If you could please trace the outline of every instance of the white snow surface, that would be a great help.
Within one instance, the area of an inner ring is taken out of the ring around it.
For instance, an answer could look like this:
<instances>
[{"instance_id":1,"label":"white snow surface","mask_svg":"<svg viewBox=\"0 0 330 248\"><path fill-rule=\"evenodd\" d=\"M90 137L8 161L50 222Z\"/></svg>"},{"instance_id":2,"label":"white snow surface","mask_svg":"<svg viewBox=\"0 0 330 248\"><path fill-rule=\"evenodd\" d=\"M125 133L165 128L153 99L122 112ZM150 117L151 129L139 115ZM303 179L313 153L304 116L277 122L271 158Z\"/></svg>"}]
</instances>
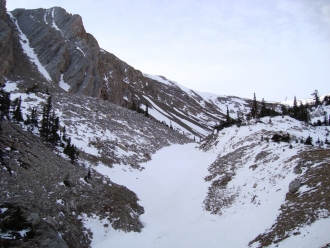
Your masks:
<instances>
[{"instance_id":1,"label":"white snow surface","mask_svg":"<svg viewBox=\"0 0 330 248\"><path fill-rule=\"evenodd\" d=\"M35 53L33 48L31 47L28 39L24 33L22 31L19 26L17 21L10 12L6 12L8 13L15 24L18 30L20 37L20 42L24 52L30 59L30 61L36 65L39 71L46 79L50 81L52 80L49 74L45 68L40 62L38 58L36 53Z\"/></svg>"},{"instance_id":2,"label":"white snow surface","mask_svg":"<svg viewBox=\"0 0 330 248\"><path fill-rule=\"evenodd\" d=\"M117 165L113 168L100 165L94 168L99 172L110 177L113 182L124 185L136 193L141 201L140 203L145 209L145 213L140 217L145 226L141 233L126 233L114 230L105 237L105 240L96 244L93 239L92 247L135 247L197 247L196 244L204 245L207 240L204 237L205 233L199 231L208 223L216 227L212 221L217 218L204 211L201 204L205 195L208 185L204 182L203 177L207 172L207 166L215 159L216 155L204 153L195 148L196 144L189 144L185 145L174 145L162 149L154 154L151 161L142 165L146 168L142 172L130 171L124 166ZM209 245L221 243L221 236L215 240L211 239ZM91 232L100 233L104 229L96 228ZM213 234L218 232L215 228Z\"/></svg>"},{"instance_id":3,"label":"white snow surface","mask_svg":"<svg viewBox=\"0 0 330 248\"><path fill-rule=\"evenodd\" d=\"M63 79L63 74L62 74L59 82L59 86L64 90L67 92L69 91L70 87L70 85L66 83Z\"/></svg>"},{"instance_id":4,"label":"white snow surface","mask_svg":"<svg viewBox=\"0 0 330 248\"><path fill-rule=\"evenodd\" d=\"M10 92L18 90L17 84L18 83L14 82L7 81L5 85L4 89L6 92Z\"/></svg>"},{"instance_id":5,"label":"white snow surface","mask_svg":"<svg viewBox=\"0 0 330 248\"><path fill-rule=\"evenodd\" d=\"M58 30L61 34L63 36L62 32L58 27L55 22L54 11L55 13L55 8L53 8L52 11L52 20L53 18L52 27L56 30Z\"/></svg>"},{"instance_id":6,"label":"white snow surface","mask_svg":"<svg viewBox=\"0 0 330 248\"><path fill-rule=\"evenodd\" d=\"M157 81L167 85L170 85L171 87L172 83L171 82L167 80L160 76L156 75L143 74L144 76Z\"/></svg>"}]
</instances>

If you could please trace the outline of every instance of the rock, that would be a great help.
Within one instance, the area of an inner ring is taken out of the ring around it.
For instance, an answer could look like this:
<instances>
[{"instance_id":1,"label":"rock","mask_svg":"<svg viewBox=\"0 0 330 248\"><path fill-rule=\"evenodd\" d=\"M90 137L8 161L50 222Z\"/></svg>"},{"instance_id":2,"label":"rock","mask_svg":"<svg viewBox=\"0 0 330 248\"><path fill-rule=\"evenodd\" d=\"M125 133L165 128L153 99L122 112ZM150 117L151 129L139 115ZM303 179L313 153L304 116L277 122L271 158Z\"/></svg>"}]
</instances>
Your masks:
<instances>
[{"instance_id":1,"label":"rock","mask_svg":"<svg viewBox=\"0 0 330 248\"><path fill-rule=\"evenodd\" d=\"M3 84L4 78L3 80L3 75L5 75L9 73L9 71L13 64L14 59L13 55L12 32L10 27L9 26L6 22L7 17L6 16L6 1L4 0L0 0L0 52L0 85Z\"/></svg>"},{"instance_id":2,"label":"rock","mask_svg":"<svg viewBox=\"0 0 330 248\"><path fill-rule=\"evenodd\" d=\"M302 172L301 166L300 165L296 165L298 166L294 167L294 173L297 174L301 174Z\"/></svg>"},{"instance_id":3,"label":"rock","mask_svg":"<svg viewBox=\"0 0 330 248\"><path fill-rule=\"evenodd\" d=\"M261 151L261 152L257 154L255 158L255 162L256 162L263 159L267 157L270 153L265 151Z\"/></svg>"},{"instance_id":4,"label":"rock","mask_svg":"<svg viewBox=\"0 0 330 248\"><path fill-rule=\"evenodd\" d=\"M34 212L32 212L28 214L26 218L27 221L31 223L33 228L36 228L40 223L41 219L38 213Z\"/></svg>"},{"instance_id":5,"label":"rock","mask_svg":"<svg viewBox=\"0 0 330 248\"><path fill-rule=\"evenodd\" d=\"M46 218L44 220L47 224L55 230L58 230L59 229L59 225L58 225L57 221L55 221L52 217L48 216L46 216Z\"/></svg>"},{"instance_id":6,"label":"rock","mask_svg":"<svg viewBox=\"0 0 330 248\"><path fill-rule=\"evenodd\" d=\"M5 20L6 16L6 10L7 12L6 7L6 0L0 0L0 18L1 20Z\"/></svg>"},{"instance_id":7,"label":"rock","mask_svg":"<svg viewBox=\"0 0 330 248\"><path fill-rule=\"evenodd\" d=\"M298 191L301 185L301 181L300 179L296 179L292 181L289 185L289 193L292 194L293 194Z\"/></svg>"},{"instance_id":8,"label":"rock","mask_svg":"<svg viewBox=\"0 0 330 248\"><path fill-rule=\"evenodd\" d=\"M44 234L47 238L40 244L40 247L45 248L68 248L67 244L63 241L55 231L50 228L46 230Z\"/></svg>"}]
</instances>

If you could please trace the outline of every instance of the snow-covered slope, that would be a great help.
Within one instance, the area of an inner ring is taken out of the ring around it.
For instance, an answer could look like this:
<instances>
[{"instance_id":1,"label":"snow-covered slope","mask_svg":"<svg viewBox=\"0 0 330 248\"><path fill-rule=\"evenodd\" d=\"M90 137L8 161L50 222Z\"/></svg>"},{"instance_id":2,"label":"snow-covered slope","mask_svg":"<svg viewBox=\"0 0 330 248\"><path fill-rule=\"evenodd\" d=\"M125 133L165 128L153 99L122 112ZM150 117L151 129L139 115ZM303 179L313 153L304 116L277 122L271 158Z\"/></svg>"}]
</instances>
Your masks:
<instances>
[{"instance_id":1,"label":"snow-covered slope","mask_svg":"<svg viewBox=\"0 0 330 248\"><path fill-rule=\"evenodd\" d=\"M80 150L80 162L87 164L104 164L108 166L112 166L112 164L123 164L137 169L141 169L139 164L148 161L155 152L161 148L173 144L182 144L193 141L181 133L159 123L136 112L120 107L109 102L97 98L66 94L66 93L52 94L52 103L55 114L59 117L61 129L66 128L67 138L71 138L72 143ZM49 95L40 93L22 93L18 91L17 82L7 82L5 90L11 93L11 100L21 97L23 118L31 114L31 108L36 107L40 122L42 116L42 109ZM33 131L36 135L40 135L36 127Z\"/></svg>"},{"instance_id":2,"label":"snow-covered slope","mask_svg":"<svg viewBox=\"0 0 330 248\"><path fill-rule=\"evenodd\" d=\"M314 140L324 140L329 132L328 127L313 127L286 116L273 118L270 123L268 118L261 119L262 123L252 124L248 126L227 128L208 137L199 148L192 144L171 146L156 153L148 163L142 164L145 169L141 172L123 170L122 166L116 165L112 168L97 165L95 169L102 174L109 176L113 181L124 185L136 192L146 210L141 219L145 226L140 234L127 234L104 228L96 216L84 219L85 226L98 234L92 241L93 247L109 247L109 245L124 247L213 247L252 247L320 247L329 243L330 239L327 231L330 226L330 203L327 197L330 191L329 172L330 152L326 145L307 146L301 143L310 135ZM271 141L274 134L286 136L288 132L290 136L290 143ZM301 184L295 191L289 192L290 183L298 179ZM323 171L324 177L315 175Z\"/></svg>"},{"instance_id":3,"label":"snow-covered slope","mask_svg":"<svg viewBox=\"0 0 330 248\"><path fill-rule=\"evenodd\" d=\"M320 171L328 170L330 153L328 146L324 142L329 134L329 127L313 127L288 117L277 117L271 119L271 124L267 118L262 119L263 123L237 128L233 127L220 131L201 146L205 149L217 153L219 158L209 167L209 175L204 178L212 184L208 190L208 194L204 202L205 209L224 218L230 218L233 214L242 221L242 225L246 225L246 229L243 233L251 232L250 240L245 240L255 247L271 245L299 234L301 245L313 238L313 245L308 247L317 247L330 241L327 236L314 233L308 235L299 231L303 227L308 230L319 225L319 231L330 226L330 218L323 222L323 218L329 217L330 203L326 196L329 192L328 173L325 177L319 177L317 183L313 182L313 174ZM275 134L283 136L290 135L290 142L275 142L271 140ZM289 192L289 186L294 180L298 180L297 192ZM315 147L303 145L308 136L312 137ZM290 247L284 240L281 247ZM323 142L315 143L319 138ZM315 198L319 199L312 202ZM313 223L313 227L309 226Z\"/></svg>"}]
</instances>

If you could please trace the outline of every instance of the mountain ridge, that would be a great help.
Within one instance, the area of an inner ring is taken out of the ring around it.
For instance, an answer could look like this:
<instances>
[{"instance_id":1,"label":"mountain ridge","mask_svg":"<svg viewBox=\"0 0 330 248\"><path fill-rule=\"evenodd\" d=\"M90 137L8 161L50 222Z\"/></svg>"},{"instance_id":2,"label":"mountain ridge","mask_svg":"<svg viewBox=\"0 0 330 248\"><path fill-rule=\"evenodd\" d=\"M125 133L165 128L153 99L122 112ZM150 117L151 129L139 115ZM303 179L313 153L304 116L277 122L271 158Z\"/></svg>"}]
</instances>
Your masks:
<instances>
[{"instance_id":1,"label":"mountain ridge","mask_svg":"<svg viewBox=\"0 0 330 248\"><path fill-rule=\"evenodd\" d=\"M73 94L92 96L107 100L123 107L131 108L133 104L140 105L145 109L147 104L154 110L155 119L165 121L167 125L174 124L179 131L184 132L192 138L196 136L204 137L211 131L213 126L224 118L226 112L225 105L235 105L245 113L251 104L250 100L237 97L220 96L208 97L203 97L206 93L198 93L165 78L158 77L158 80L135 69L119 59L114 55L100 48L94 37L85 31L80 15L71 15L59 6L48 9L39 9L35 10L17 9L11 12L12 17L6 19L12 28L12 32L16 38L15 43L20 42L23 47L29 45L29 51L25 50L14 52L17 57L24 57L31 61L30 66L27 62L23 67L17 63L17 58L11 69L13 73L4 73L8 81L22 80L22 89L32 87L36 84L45 93L47 89L51 92L55 91L60 92L68 91ZM36 62L40 64L37 68L32 65ZM236 114L235 109L231 107L232 114ZM193 129L187 122L197 127ZM38 75L32 77L31 71ZM34 54L27 55L32 50Z\"/></svg>"}]
</instances>

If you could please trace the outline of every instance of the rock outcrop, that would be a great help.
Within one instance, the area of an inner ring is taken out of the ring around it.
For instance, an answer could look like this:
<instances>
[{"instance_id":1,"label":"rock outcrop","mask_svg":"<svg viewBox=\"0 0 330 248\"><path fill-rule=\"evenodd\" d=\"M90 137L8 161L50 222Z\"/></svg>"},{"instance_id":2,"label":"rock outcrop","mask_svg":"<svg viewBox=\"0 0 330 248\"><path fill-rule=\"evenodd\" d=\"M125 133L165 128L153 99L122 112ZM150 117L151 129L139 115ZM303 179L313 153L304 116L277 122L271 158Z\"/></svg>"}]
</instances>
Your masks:
<instances>
[{"instance_id":1,"label":"rock outcrop","mask_svg":"<svg viewBox=\"0 0 330 248\"><path fill-rule=\"evenodd\" d=\"M301 181L300 179L296 179L292 181L289 185L289 193L292 194L296 193L299 189L301 185Z\"/></svg>"},{"instance_id":2,"label":"rock outcrop","mask_svg":"<svg viewBox=\"0 0 330 248\"><path fill-rule=\"evenodd\" d=\"M6 23L7 19L6 10L6 0L0 0L0 85L3 84L4 80L4 75L8 74L13 64L13 59L14 61L13 54L12 32L10 26Z\"/></svg>"}]
</instances>

